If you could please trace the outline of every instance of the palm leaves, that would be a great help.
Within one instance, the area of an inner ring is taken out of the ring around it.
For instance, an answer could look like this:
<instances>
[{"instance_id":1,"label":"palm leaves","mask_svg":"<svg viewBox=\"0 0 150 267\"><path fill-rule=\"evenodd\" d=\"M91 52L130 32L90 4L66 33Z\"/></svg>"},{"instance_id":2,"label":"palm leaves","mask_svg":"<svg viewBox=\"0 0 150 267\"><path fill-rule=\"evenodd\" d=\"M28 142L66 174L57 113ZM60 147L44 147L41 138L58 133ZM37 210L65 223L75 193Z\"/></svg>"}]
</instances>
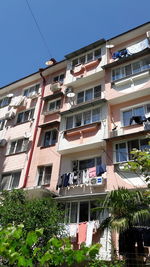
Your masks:
<instances>
[{"instance_id":1,"label":"palm leaves","mask_svg":"<svg viewBox=\"0 0 150 267\"><path fill-rule=\"evenodd\" d=\"M109 209L110 216L104 220L101 226L102 228L109 227L120 232L124 231L124 230L136 225L141 225L145 222L143 221L150 219L150 212L148 203L142 192L138 191L134 191L123 188L119 188L118 190L111 191L106 197L103 203L101 209L102 213L105 209Z\"/></svg>"}]
</instances>

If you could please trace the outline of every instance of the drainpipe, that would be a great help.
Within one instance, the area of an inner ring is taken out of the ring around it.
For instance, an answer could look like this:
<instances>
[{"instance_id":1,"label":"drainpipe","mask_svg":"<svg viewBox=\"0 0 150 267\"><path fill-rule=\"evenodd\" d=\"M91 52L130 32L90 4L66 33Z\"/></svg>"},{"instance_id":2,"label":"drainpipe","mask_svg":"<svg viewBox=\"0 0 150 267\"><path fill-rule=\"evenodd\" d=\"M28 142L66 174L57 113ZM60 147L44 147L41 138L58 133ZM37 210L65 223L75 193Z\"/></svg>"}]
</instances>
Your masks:
<instances>
[{"instance_id":1,"label":"drainpipe","mask_svg":"<svg viewBox=\"0 0 150 267\"><path fill-rule=\"evenodd\" d=\"M41 97L40 101L39 108L37 116L35 128L33 138L30 152L28 161L26 171L24 180L23 184L21 188L25 188L27 183L29 173L31 165L32 158L35 145L37 134L38 128L40 117L43 101L43 99L45 88L46 82L45 78L42 73L43 69L39 69L39 72L42 79L42 86Z\"/></svg>"}]
</instances>

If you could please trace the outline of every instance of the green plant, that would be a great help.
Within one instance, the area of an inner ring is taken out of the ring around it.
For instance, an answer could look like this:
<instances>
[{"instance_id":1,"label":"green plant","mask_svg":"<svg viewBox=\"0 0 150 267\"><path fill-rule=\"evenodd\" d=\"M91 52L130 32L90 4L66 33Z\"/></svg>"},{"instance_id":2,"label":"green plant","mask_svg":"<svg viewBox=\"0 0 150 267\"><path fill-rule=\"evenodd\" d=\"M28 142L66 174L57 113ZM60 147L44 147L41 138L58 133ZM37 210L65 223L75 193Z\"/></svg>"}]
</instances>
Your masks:
<instances>
[{"instance_id":1,"label":"green plant","mask_svg":"<svg viewBox=\"0 0 150 267\"><path fill-rule=\"evenodd\" d=\"M29 231L29 232L25 230L23 225L21 224L17 226L10 225L4 228L0 228L0 255L5 262L10 266L26 267L39 266L39 267L44 266L60 266L66 263L68 267L74 264L79 264L85 261L87 262L93 260L99 252L100 244L94 245L88 248L83 245L80 250L73 250L69 239L60 239L53 237L44 244L41 245L40 239L41 239L43 235L44 229L38 229L34 231Z\"/></svg>"}]
</instances>

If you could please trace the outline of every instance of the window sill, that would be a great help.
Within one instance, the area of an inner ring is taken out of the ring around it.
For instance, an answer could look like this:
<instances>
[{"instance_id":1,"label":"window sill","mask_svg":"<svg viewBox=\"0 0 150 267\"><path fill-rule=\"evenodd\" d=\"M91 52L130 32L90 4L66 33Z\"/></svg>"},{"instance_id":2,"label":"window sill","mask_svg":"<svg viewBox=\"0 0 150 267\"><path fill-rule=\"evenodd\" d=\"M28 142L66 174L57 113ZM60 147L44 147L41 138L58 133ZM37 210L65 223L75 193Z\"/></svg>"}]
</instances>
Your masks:
<instances>
[{"instance_id":1,"label":"window sill","mask_svg":"<svg viewBox=\"0 0 150 267\"><path fill-rule=\"evenodd\" d=\"M97 130L101 123L102 122L96 122L82 126L77 127L70 129L67 130L63 133L68 137L80 134L81 133L86 133L91 132Z\"/></svg>"},{"instance_id":2,"label":"window sill","mask_svg":"<svg viewBox=\"0 0 150 267\"><path fill-rule=\"evenodd\" d=\"M33 119L29 120L28 120L24 122L16 123L13 125L15 126L24 124L29 122L33 122L35 120Z\"/></svg>"},{"instance_id":3,"label":"window sill","mask_svg":"<svg viewBox=\"0 0 150 267\"><path fill-rule=\"evenodd\" d=\"M27 151L26 149L25 151L23 151L11 154L7 154L5 155L6 157L11 156L18 155L24 153L28 152Z\"/></svg>"},{"instance_id":4,"label":"window sill","mask_svg":"<svg viewBox=\"0 0 150 267\"><path fill-rule=\"evenodd\" d=\"M41 146L40 149L44 149L48 148L53 147L57 144L56 143L51 145L45 146Z\"/></svg>"},{"instance_id":5,"label":"window sill","mask_svg":"<svg viewBox=\"0 0 150 267\"><path fill-rule=\"evenodd\" d=\"M56 109L52 111L47 111L43 112L43 114L44 116L54 114L60 113L60 108L58 109Z\"/></svg>"}]
</instances>

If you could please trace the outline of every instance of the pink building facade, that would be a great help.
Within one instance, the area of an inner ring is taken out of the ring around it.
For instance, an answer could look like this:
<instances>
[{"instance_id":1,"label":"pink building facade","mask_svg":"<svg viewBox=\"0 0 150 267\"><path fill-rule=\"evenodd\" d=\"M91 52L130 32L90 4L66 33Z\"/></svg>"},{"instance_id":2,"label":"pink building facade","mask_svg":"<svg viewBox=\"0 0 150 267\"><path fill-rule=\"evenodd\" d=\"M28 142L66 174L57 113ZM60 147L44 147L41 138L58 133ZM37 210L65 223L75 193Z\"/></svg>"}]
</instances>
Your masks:
<instances>
[{"instance_id":1,"label":"pink building facade","mask_svg":"<svg viewBox=\"0 0 150 267\"><path fill-rule=\"evenodd\" d=\"M123 187L130 189L137 188L146 188L147 184L139 174L128 172L123 169L123 164L131 159L130 152L133 148L142 149L149 147L150 115L150 34L150 22L108 40L103 39L71 53L65 56L65 60L54 64L31 75L2 88L0 92L0 154L1 190L10 190L14 188L24 188L30 193L30 197L54 196L58 201L65 203L65 221L69 227L70 235L78 243L80 225L84 223L88 229L93 229L91 236L85 239L87 246L94 242L100 242L103 246L100 252L101 256L108 260L111 256L111 233L107 228L103 234L99 232L98 227L101 221L107 216L107 212L101 216L91 210L96 204L97 198L103 199L108 191Z\"/></svg>"}]
</instances>

